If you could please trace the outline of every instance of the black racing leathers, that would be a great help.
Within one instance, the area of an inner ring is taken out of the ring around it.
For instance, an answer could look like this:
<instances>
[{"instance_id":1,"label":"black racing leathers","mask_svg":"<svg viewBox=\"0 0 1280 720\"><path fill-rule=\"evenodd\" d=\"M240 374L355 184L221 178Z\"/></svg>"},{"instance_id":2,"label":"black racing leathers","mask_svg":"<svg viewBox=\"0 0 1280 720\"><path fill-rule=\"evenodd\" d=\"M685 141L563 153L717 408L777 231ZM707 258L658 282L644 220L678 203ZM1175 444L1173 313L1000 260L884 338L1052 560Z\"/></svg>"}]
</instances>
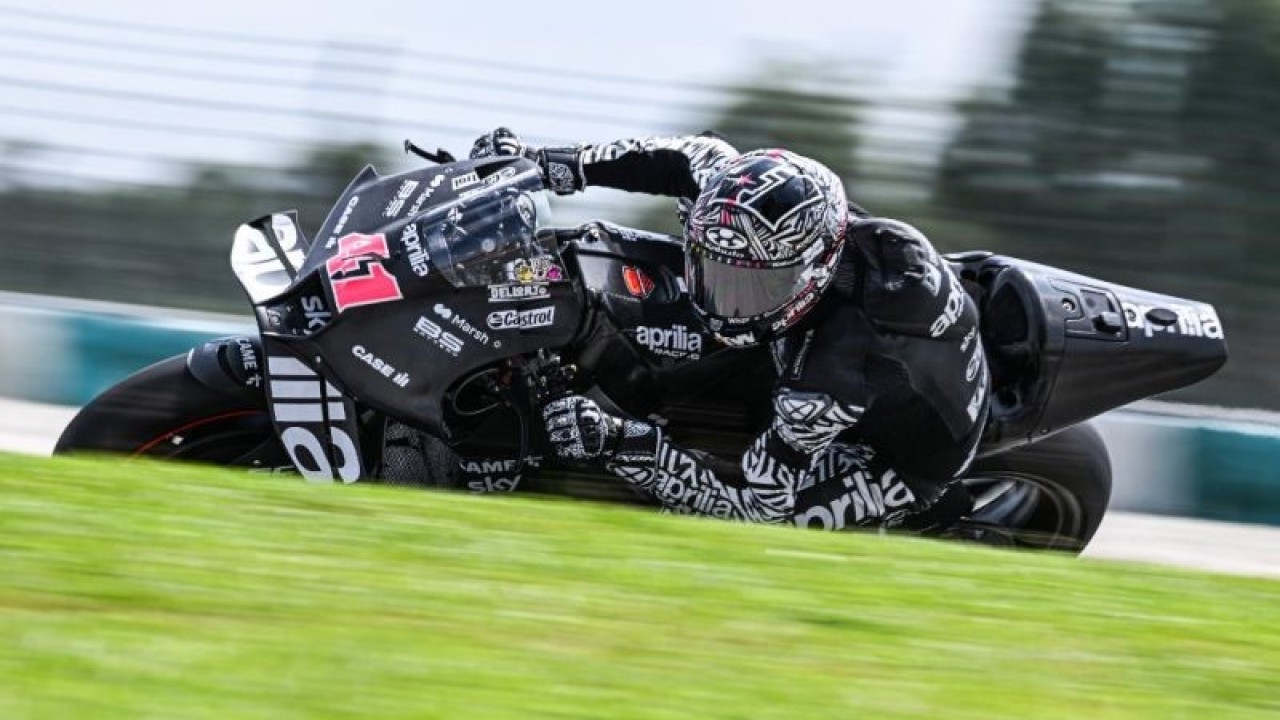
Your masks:
<instances>
[{"instance_id":1,"label":"black racing leathers","mask_svg":"<svg viewBox=\"0 0 1280 720\"><path fill-rule=\"evenodd\" d=\"M864 523L937 494L937 490L966 469L974 454L985 417L989 381L975 306L952 270L920 233L899 222L866 216L853 204L844 249L831 287L804 319L773 344L779 377L773 397L773 419L736 464L677 447L651 424L628 420L607 470L654 496L671 511L763 522L786 522L835 528ZM548 151L549 174L560 177L560 193L594 185L694 199L703 185L737 153L727 142L711 136L651 138Z\"/></svg>"}]
</instances>

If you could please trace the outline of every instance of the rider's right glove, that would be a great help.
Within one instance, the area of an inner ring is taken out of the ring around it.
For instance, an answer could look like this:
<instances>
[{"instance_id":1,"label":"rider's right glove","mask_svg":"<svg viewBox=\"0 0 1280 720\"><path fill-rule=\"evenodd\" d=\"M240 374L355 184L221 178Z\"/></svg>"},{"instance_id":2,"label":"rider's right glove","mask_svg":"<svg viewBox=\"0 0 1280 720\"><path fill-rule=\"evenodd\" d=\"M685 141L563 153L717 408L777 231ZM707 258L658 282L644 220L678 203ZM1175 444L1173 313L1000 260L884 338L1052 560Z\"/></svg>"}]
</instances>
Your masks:
<instances>
[{"instance_id":1,"label":"rider's right glove","mask_svg":"<svg viewBox=\"0 0 1280 720\"><path fill-rule=\"evenodd\" d=\"M501 127L481 136L474 143L470 155L472 159L500 156L522 156L537 163L542 172L544 182L555 194L566 195L583 189L584 185L578 147L545 148L537 149L529 147L509 128Z\"/></svg>"},{"instance_id":2,"label":"rider's right glove","mask_svg":"<svg viewBox=\"0 0 1280 720\"><path fill-rule=\"evenodd\" d=\"M610 460L617 442L621 421L605 412L592 399L579 395L567 395L551 401L543 407L542 412L549 440L560 458L579 461Z\"/></svg>"}]
</instances>

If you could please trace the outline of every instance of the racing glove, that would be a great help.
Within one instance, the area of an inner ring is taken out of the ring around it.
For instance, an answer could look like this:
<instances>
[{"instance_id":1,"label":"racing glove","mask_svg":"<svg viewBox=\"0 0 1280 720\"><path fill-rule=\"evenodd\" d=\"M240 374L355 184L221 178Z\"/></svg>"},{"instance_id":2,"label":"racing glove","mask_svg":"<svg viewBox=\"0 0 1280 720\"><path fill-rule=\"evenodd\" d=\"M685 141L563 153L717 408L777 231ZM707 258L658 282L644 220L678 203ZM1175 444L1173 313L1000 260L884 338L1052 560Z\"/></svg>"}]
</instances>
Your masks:
<instances>
[{"instance_id":1,"label":"racing glove","mask_svg":"<svg viewBox=\"0 0 1280 720\"><path fill-rule=\"evenodd\" d=\"M542 412L549 440L560 458L579 461L587 461L611 458L616 446L622 420L605 413L592 399L579 395L568 395L553 400L544 405Z\"/></svg>"},{"instance_id":2,"label":"racing glove","mask_svg":"<svg viewBox=\"0 0 1280 720\"><path fill-rule=\"evenodd\" d=\"M534 161L540 168L545 184L558 195L567 195L583 189L584 181L577 147L540 148L530 148L511 129L500 127L475 139L469 158L476 159L499 156L520 156Z\"/></svg>"},{"instance_id":3,"label":"racing glove","mask_svg":"<svg viewBox=\"0 0 1280 720\"><path fill-rule=\"evenodd\" d=\"M531 159L535 159L535 155L511 129L504 127L500 127L475 139L470 155L471 160L499 156L521 156Z\"/></svg>"}]
</instances>

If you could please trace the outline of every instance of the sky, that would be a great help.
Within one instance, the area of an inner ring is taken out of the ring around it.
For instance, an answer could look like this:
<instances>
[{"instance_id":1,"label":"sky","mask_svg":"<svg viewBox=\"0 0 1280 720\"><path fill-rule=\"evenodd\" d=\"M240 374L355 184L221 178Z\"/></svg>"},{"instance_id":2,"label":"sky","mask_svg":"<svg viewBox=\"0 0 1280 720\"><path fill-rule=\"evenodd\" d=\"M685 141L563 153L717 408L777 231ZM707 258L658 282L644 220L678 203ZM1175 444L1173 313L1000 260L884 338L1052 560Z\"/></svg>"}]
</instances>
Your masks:
<instances>
[{"instance_id":1,"label":"sky","mask_svg":"<svg viewBox=\"0 0 1280 720\"><path fill-rule=\"evenodd\" d=\"M403 137L464 152L475 135L498 125L511 126L535 143L592 141L696 129L715 99L704 86L744 79L767 59L779 58L836 68L850 92L864 97L945 99L964 96L974 86L1002 80L1028 10L1025 0L809 0L714 2L651 0L644 2L460 2L381 0L336 3L289 0L201 0L188 2L63 0L46 11L12 0L0 0L0 140L27 139L60 147L55 164L70 179L148 179L163 171L159 160L191 158L269 164L314 139L373 139L396 148ZM915 135L938 144L941 128L889 113L871 114L869 134ZM50 154L30 160L40 171L49 168Z\"/></svg>"}]
</instances>

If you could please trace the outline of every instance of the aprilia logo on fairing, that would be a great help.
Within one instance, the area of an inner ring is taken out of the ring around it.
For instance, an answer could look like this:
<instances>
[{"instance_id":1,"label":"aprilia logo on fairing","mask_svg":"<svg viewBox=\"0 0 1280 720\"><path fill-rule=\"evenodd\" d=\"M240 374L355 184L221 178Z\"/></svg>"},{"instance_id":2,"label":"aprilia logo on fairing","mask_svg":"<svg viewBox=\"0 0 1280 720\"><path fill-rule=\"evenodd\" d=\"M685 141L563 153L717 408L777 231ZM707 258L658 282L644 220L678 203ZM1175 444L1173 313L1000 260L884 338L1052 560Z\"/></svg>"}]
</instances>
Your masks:
<instances>
[{"instance_id":1,"label":"aprilia logo on fairing","mask_svg":"<svg viewBox=\"0 0 1280 720\"><path fill-rule=\"evenodd\" d=\"M550 295L548 286L543 283L524 284L512 283L513 284L489 285L490 297L489 302L506 302L548 299Z\"/></svg>"},{"instance_id":2,"label":"aprilia logo on fairing","mask_svg":"<svg viewBox=\"0 0 1280 720\"><path fill-rule=\"evenodd\" d=\"M411 223L404 228L401 237L401 243L405 250L412 270L418 277L424 277L429 274L430 266L426 251L422 247L417 224Z\"/></svg>"},{"instance_id":3,"label":"aprilia logo on fairing","mask_svg":"<svg viewBox=\"0 0 1280 720\"><path fill-rule=\"evenodd\" d=\"M399 387L406 387L410 380L408 372L397 372L394 366L375 355L361 345L354 345L352 349L352 354L380 374L389 379Z\"/></svg>"},{"instance_id":4,"label":"aprilia logo on fairing","mask_svg":"<svg viewBox=\"0 0 1280 720\"><path fill-rule=\"evenodd\" d=\"M554 324L555 306L549 306L520 311L514 310L493 311L487 316L487 323L490 328L496 330L530 329L549 326Z\"/></svg>"},{"instance_id":5,"label":"aprilia logo on fairing","mask_svg":"<svg viewBox=\"0 0 1280 720\"><path fill-rule=\"evenodd\" d=\"M701 333L691 332L686 326L676 325L670 328L637 327L635 331L635 340L654 354L678 358L699 359L703 345L703 339Z\"/></svg>"},{"instance_id":6,"label":"aprilia logo on fairing","mask_svg":"<svg viewBox=\"0 0 1280 720\"><path fill-rule=\"evenodd\" d=\"M339 424L346 419L346 408L339 392L303 363L295 358L283 356L267 356L272 415L281 431L280 439L298 471L310 482L331 482L336 477L346 483L358 481L361 472L358 453L352 439ZM334 468L321 441L321 435L327 435L338 460L338 467ZM319 435L311 426L320 430Z\"/></svg>"},{"instance_id":7,"label":"aprilia logo on fairing","mask_svg":"<svg viewBox=\"0 0 1280 720\"><path fill-rule=\"evenodd\" d=\"M415 333L429 340L438 347L456 358L464 346L463 340L455 335L446 331L437 323L422 315L418 319L414 326Z\"/></svg>"},{"instance_id":8,"label":"aprilia logo on fairing","mask_svg":"<svg viewBox=\"0 0 1280 720\"><path fill-rule=\"evenodd\" d=\"M1149 320L1147 313L1159 307L1122 302L1123 309L1128 327L1142 332L1145 337L1149 338L1158 333L1165 333L1190 337L1202 337L1210 339L1222 339L1224 336L1220 321L1213 307L1205 305L1170 305L1166 307L1177 316L1177 322L1164 326L1157 325Z\"/></svg>"}]
</instances>

